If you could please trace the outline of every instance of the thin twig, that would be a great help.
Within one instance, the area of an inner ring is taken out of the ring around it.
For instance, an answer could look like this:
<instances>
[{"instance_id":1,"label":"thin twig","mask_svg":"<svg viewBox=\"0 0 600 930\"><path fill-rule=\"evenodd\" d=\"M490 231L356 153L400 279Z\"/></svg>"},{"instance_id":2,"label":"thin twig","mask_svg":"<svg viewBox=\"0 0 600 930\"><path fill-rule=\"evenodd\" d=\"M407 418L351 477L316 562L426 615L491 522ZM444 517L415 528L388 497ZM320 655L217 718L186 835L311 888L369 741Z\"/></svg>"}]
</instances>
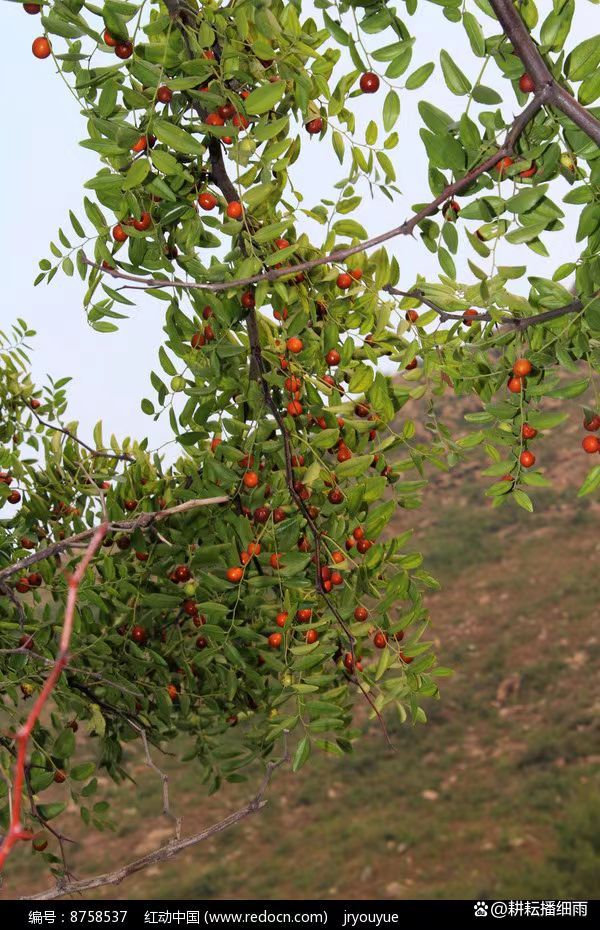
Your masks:
<instances>
[{"instance_id":1,"label":"thin twig","mask_svg":"<svg viewBox=\"0 0 600 930\"><path fill-rule=\"evenodd\" d=\"M59 432L85 449L94 457L102 457L122 461L135 462L135 457L126 453L117 453L95 449L79 438L76 434L64 427L45 421L33 408L28 408L42 426L53 431Z\"/></svg>"},{"instance_id":2,"label":"thin twig","mask_svg":"<svg viewBox=\"0 0 600 930\"><path fill-rule=\"evenodd\" d=\"M21 602L11 587L3 581L0 580L0 594L2 594L8 598L16 609L18 618L19 626L24 629L26 621L26 616L24 608Z\"/></svg>"},{"instance_id":3,"label":"thin twig","mask_svg":"<svg viewBox=\"0 0 600 930\"><path fill-rule=\"evenodd\" d=\"M70 671L76 674L82 675L86 675L94 679L97 683L106 685L119 691L127 693L134 697L142 697L141 692L133 690L121 682L116 682L108 679L92 669L82 668L73 665L69 663L65 663L63 667L66 671ZM0 649L0 655L15 655L20 654L24 655L29 659L38 661L49 666L54 664L55 660L30 650L26 644L15 648L6 648Z\"/></svg>"},{"instance_id":4,"label":"thin twig","mask_svg":"<svg viewBox=\"0 0 600 930\"><path fill-rule=\"evenodd\" d=\"M134 730L139 733L143 745L145 757L145 764L157 773L161 780L162 786L163 808L163 815L174 821L175 827L175 838L180 841L181 833L181 818L177 816L172 812L170 804L168 781L168 775L158 767L151 757L146 731L142 726L130 719L128 720Z\"/></svg>"},{"instance_id":5,"label":"thin twig","mask_svg":"<svg viewBox=\"0 0 600 930\"><path fill-rule=\"evenodd\" d=\"M257 792L250 802L224 819L201 831L185 838L172 840L165 845L113 871L88 879L72 882L67 882L30 896L24 896L24 900L47 900L67 895L79 893L107 885L119 884L129 876L150 866L172 859L184 850L191 848L225 830L264 808L267 803L265 795L275 772L279 767L289 762L288 733L284 730L284 755L277 761L267 763L264 778Z\"/></svg>"},{"instance_id":6,"label":"thin twig","mask_svg":"<svg viewBox=\"0 0 600 930\"><path fill-rule=\"evenodd\" d=\"M566 315L580 313L583 309L582 300L576 299L563 307L553 309L528 317L502 317L499 321L488 311L478 313L467 318L467 322L496 322L500 325L509 325L522 330L534 325L550 321ZM461 321L465 320L464 314L448 312L424 295L420 289L416 288L410 291L405 291L389 285L383 288L389 294L418 300L438 314L443 323L450 320Z\"/></svg>"},{"instance_id":7,"label":"thin twig","mask_svg":"<svg viewBox=\"0 0 600 930\"><path fill-rule=\"evenodd\" d=\"M251 354L252 370L261 387L266 405L270 409L277 424L283 441L286 483L290 496L304 517L309 527L315 544L316 578L316 589L319 594L324 593L321 576L321 534L310 514L304 501L295 489L290 437L281 412L271 393L270 389L265 377L265 366L259 336L258 324L255 312L253 308L249 313L247 319L247 327Z\"/></svg>"}]
</instances>

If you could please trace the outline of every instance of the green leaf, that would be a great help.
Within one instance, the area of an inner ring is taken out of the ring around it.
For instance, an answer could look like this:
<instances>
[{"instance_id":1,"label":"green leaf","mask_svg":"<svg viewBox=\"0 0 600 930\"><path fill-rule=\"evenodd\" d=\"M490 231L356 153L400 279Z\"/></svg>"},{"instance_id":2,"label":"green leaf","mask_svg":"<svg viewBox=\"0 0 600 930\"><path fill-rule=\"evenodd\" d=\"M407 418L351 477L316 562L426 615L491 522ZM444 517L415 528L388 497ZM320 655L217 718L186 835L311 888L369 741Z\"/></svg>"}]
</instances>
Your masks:
<instances>
[{"instance_id":1,"label":"green leaf","mask_svg":"<svg viewBox=\"0 0 600 930\"><path fill-rule=\"evenodd\" d=\"M378 135L378 127L374 120L370 120L365 131L365 142L369 145L373 145L376 143Z\"/></svg>"},{"instance_id":2,"label":"green leaf","mask_svg":"<svg viewBox=\"0 0 600 930\"><path fill-rule=\"evenodd\" d=\"M311 744L308 735L305 735L299 742L297 746L292 765L292 770L295 772L299 770L306 762L310 756Z\"/></svg>"},{"instance_id":3,"label":"green leaf","mask_svg":"<svg viewBox=\"0 0 600 930\"><path fill-rule=\"evenodd\" d=\"M88 779L94 772L96 767L95 762L88 762L82 763L72 768L70 772L71 778L78 781L83 781Z\"/></svg>"},{"instance_id":4,"label":"green leaf","mask_svg":"<svg viewBox=\"0 0 600 930\"><path fill-rule=\"evenodd\" d=\"M374 372L372 368L364 364L360 363L357 368L353 371L348 387L349 392L354 393L365 393L374 381Z\"/></svg>"},{"instance_id":5,"label":"green leaf","mask_svg":"<svg viewBox=\"0 0 600 930\"><path fill-rule=\"evenodd\" d=\"M54 802L47 804L42 804L38 805L38 810L42 819L48 821L60 815L67 807L67 802Z\"/></svg>"},{"instance_id":6,"label":"green leaf","mask_svg":"<svg viewBox=\"0 0 600 930\"><path fill-rule=\"evenodd\" d=\"M502 102L502 98L500 94L491 88L478 84L473 89L472 95L474 100L479 103L487 105L494 105Z\"/></svg>"},{"instance_id":7,"label":"green leaf","mask_svg":"<svg viewBox=\"0 0 600 930\"><path fill-rule=\"evenodd\" d=\"M392 89L387 94L384 102L383 111L383 123L385 131L388 132L393 128L400 113L400 99L397 93Z\"/></svg>"},{"instance_id":8,"label":"green leaf","mask_svg":"<svg viewBox=\"0 0 600 930\"><path fill-rule=\"evenodd\" d=\"M290 224L290 220L286 220L279 222L270 224L263 227L256 232L253 237L257 242L262 243L272 241L281 236L288 228Z\"/></svg>"},{"instance_id":9,"label":"green leaf","mask_svg":"<svg viewBox=\"0 0 600 930\"><path fill-rule=\"evenodd\" d=\"M416 89L422 86L428 79L435 69L435 65L432 61L421 66L411 73L406 80L405 85L406 89L409 90Z\"/></svg>"},{"instance_id":10,"label":"green leaf","mask_svg":"<svg viewBox=\"0 0 600 930\"><path fill-rule=\"evenodd\" d=\"M367 238L367 233L364 227L356 221L351 219L345 219L334 222L332 229L340 236L347 236L352 238L365 239Z\"/></svg>"},{"instance_id":11,"label":"green leaf","mask_svg":"<svg viewBox=\"0 0 600 930\"><path fill-rule=\"evenodd\" d=\"M358 476L364 474L369 467L372 461L372 454L355 456L350 459L339 464L336 468L336 475L341 479Z\"/></svg>"},{"instance_id":12,"label":"green leaf","mask_svg":"<svg viewBox=\"0 0 600 930\"><path fill-rule=\"evenodd\" d=\"M383 152L379 150L376 153L376 158L385 174L387 181L395 181L396 177L395 170L389 157Z\"/></svg>"},{"instance_id":13,"label":"green leaf","mask_svg":"<svg viewBox=\"0 0 600 930\"><path fill-rule=\"evenodd\" d=\"M334 151L341 165L343 161L344 155L344 141L342 136L339 131L335 130L332 135L332 143Z\"/></svg>"},{"instance_id":14,"label":"green leaf","mask_svg":"<svg viewBox=\"0 0 600 930\"><path fill-rule=\"evenodd\" d=\"M331 34L338 43L344 46L349 46L349 36L347 31L339 22L334 20L324 9L322 13L324 22L327 28L331 33Z\"/></svg>"},{"instance_id":15,"label":"green leaf","mask_svg":"<svg viewBox=\"0 0 600 930\"><path fill-rule=\"evenodd\" d=\"M160 142L175 150L184 154L195 155L202 155L205 150L204 146L188 132L181 128L164 119L159 118L155 118L152 123L152 129L154 134Z\"/></svg>"},{"instance_id":16,"label":"green leaf","mask_svg":"<svg viewBox=\"0 0 600 930\"><path fill-rule=\"evenodd\" d=\"M169 376L173 376L177 375L176 369L171 360L167 354L162 344L159 348L159 360L163 369Z\"/></svg>"},{"instance_id":17,"label":"green leaf","mask_svg":"<svg viewBox=\"0 0 600 930\"><path fill-rule=\"evenodd\" d=\"M580 103L586 106L596 101L599 96L600 98L600 68L585 79L580 86L578 94L578 99Z\"/></svg>"},{"instance_id":18,"label":"green leaf","mask_svg":"<svg viewBox=\"0 0 600 930\"><path fill-rule=\"evenodd\" d=\"M578 496L581 497L593 492L600 487L600 465L596 465L591 470L586 477L581 487L578 492Z\"/></svg>"},{"instance_id":19,"label":"green leaf","mask_svg":"<svg viewBox=\"0 0 600 930\"><path fill-rule=\"evenodd\" d=\"M150 171L150 164L147 158L142 159L138 159L132 163L122 183L122 190L130 190L141 185L148 175Z\"/></svg>"},{"instance_id":20,"label":"green leaf","mask_svg":"<svg viewBox=\"0 0 600 930\"><path fill-rule=\"evenodd\" d=\"M84 197L84 208L87 216L91 223L94 225L98 232L103 233L107 231L107 223L99 207L93 202L86 197Z\"/></svg>"},{"instance_id":21,"label":"green leaf","mask_svg":"<svg viewBox=\"0 0 600 930\"><path fill-rule=\"evenodd\" d=\"M538 430L551 429L563 423L568 417L568 413L558 412L554 413L548 412L540 412L532 411L527 415L527 420L530 425Z\"/></svg>"},{"instance_id":22,"label":"green leaf","mask_svg":"<svg viewBox=\"0 0 600 930\"><path fill-rule=\"evenodd\" d=\"M585 40L575 47L568 56L565 63L565 72L568 78L572 81L577 82L582 80L594 71L600 63L600 34Z\"/></svg>"},{"instance_id":23,"label":"green leaf","mask_svg":"<svg viewBox=\"0 0 600 930\"><path fill-rule=\"evenodd\" d=\"M467 95L471 90L472 85L468 79L458 67L453 59L446 50L442 50L440 54L440 61L445 81L449 89L456 95Z\"/></svg>"},{"instance_id":24,"label":"green leaf","mask_svg":"<svg viewBox=\"0 0 600 930\"><path fill-rule=\"evenodd\" d=\"M75 737L73 731L69 728L65 728L55 741L53 748L53 755L60 759L67 759L72 755L75 749Z\"/></svg>"},{"instance_id":25,"label":"green leaf","mask_svg":"<svg viewBox=\"0 0 600 930\"><path fill-rule=\"evenodd\" d=\"M387 524L395 512L396 506L396 501L388 501L371 510L365 523L365 533L368 538L377 537Z\"/></svg>"},{"instance_id":26,"label":"green leaf","mask_svg":"<svg viewBox=\"0 0 600 930\"><path fill-rule=\"evenodd\" d=\"M544 195L547 189L547 185L540 185L540 186L524 189L515 195L509 198L506 202L506 209L517 214L525 212L533 207Z\"/></svg>"},{"instance_id":27,"label":"green leaf","mask_svg":"<svg viewBox=\"0 0 600 930\"><path fill-rule=\"evenodd\" d=\"M463 12L463 23L474 54L479 57L483 57L486 51L485 40L480 24L474 15L469 12Z\"/></svg>"},{"instance_id":28,"label":"green leaf","mask_svg":"<svg viewBox=\"0 0 600 930\"><path fill-rule=\"evenodd\" d=\"M572 399L584 393L589 387L589 378L579 380L558 388L551 390L546 393L546 396L562 399Z\"/></svg>"},{"instance_id":29,"label":"green leaf","mask_svg":"<svg viewBox=\"0 0 600 930\"><path fill-rule=\"evenodd\" d=\"M285 93L286 85L284 81L277 81L277 82L261 85L251 92L245 102L245 108L248 114L261 115L272 109L281 99Z\"/></svg>"},{"instance_id":30,"label":"green leaf","mask_svg":"<svg viewBox=\"0 0 600 930\"><path fill-rule=\"evenodd\" d=\"M519 489L515 489L512 496L518 505L529 512L533 512L533 504L531 500L527 494L523 491Z\"/></svg>"},{"instance_id":31,"label":"green leaf","mask_svg":"<svg viewBox=\"0 0 600 930\"><path fill-rule=\"evenodd\" d=\"M86 237L85 236L85 231L79 221L71 209L69 215L73 228L76 234L82 238Z\"/></svg>"}]
</instances>

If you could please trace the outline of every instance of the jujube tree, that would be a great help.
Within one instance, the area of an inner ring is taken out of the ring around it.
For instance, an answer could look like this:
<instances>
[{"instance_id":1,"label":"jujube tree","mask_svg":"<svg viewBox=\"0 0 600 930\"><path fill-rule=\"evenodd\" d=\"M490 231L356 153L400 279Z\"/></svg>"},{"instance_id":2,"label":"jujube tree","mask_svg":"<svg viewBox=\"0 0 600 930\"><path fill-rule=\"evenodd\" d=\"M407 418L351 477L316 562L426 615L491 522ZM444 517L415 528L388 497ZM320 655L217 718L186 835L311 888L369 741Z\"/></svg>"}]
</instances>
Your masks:
<instances>
[{"instance_id":1,"label":"jujube tree","mask_svg":"<svg viewBox=\"0 0 600 930\"><path fill-rule=\"evenodd\" d=\"M59 818L70 796L91 828L104 829L109 815L95 776L99 767L118 782L127 776L123 747L138 738L152 767L151 749L182 737L210 792L262 759L272 772L289 738L295 771L316 751L345 754L357 736L352 709L362 701L387 736L384 715L393 708L403 722L422 723L444 673L431 650L424 593L437 584L411 546L411 523L430 469L449 469L469 454L486 455L490 504L533 508L530 490L546 484L538 435L564 421L577 398L596 396L600 329L600 120L600 37L569 43L575 0L556 0L541 24L534 0L439 0L439 16L467 34L473 58L458 63L448 51L417 46L409 28L419 0L405 0L400 13L384 0L291 0L169 0L150 2L60 0L23 6L35 20L32 54L59 70L80 102L87 147L100 162L82 203L41 262L36 284L49 283L58 272L82 277L84 311L99 340L114 332L139 289L161 303L165 336L142 408L150 419L168 418L179 452L168 457L152 449L152 438L104 440L101 422L87 442L68 418L65 377L40 390L29 377L27 342L32 333L21 319L4 339L1 379L0 572L3 711L11 729L1 737L3 770L13 776L0 783L4 832L0 865L16 842L33 838L66 894L95 884L70 882ZM365 182L374 196L403 202L396 184L401 98L427 85L420 138L428 163L428 184L406 220L392 230L366 229L353 217ZM528 253L551 256L553 232L564 227L559 199L580 209L575 244L549 278L527 275ZM304 147L320 146L319 158L337 159L339 178L331 197L313 206L301 183ZM480 399L469 430L455 437L436 415L436 398L451 391ZM410 234L440 261L436 279L400 267L401 241ZM583 420L582 456L600 451L598 402L575 403ZM440 80L457 98L451 114L430 101ZM352 101L370 94L370 122L358 130ZM398 507L407 511L402 536L385 531ZM513 244L516 264L497 264L497 244ZM580 494L600 487L600 466L593 463ZM403 408L420 404L427 441ZM482 83L486 67L504 81L504 95ZM468 253L468 274L459 281L455 258L460 248ZM65 800L44 803L44 790L61 783ZM91 737L82 759L76 734L81 725ZM231 823L261 806L264 788ZM565 400L564 410L544 409L546 397ZM183 841L177 840L152 861L175 854Z\"/></svg>"}]
</instances>

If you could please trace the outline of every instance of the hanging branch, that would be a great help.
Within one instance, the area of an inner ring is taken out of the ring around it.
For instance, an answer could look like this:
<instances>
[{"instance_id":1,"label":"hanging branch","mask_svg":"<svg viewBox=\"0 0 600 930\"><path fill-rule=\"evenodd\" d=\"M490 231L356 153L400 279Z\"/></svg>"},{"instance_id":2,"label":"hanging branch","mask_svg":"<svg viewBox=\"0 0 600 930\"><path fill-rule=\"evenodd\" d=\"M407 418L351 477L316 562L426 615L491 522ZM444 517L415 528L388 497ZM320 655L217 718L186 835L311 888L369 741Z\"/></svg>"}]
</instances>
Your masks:
<instances>
[{"instance_id":1,"label":"hanging branch","mask_svg":"<svg viewBox=\"0 0 600 930\"><path fill-rule=\"evenodd\" d=\"M202 842L211 838L266 807L265 795L276 770L289 762L290 757L288 747L288 731L283 731L284 747L284 754L278 761L268 761L263 780L257 792L250 802L220 821L203 830L182 839L175 839L163 846L115 870L92 878L75 881L68 881L58 884L54 887L30 896L24 896L24 900L49 900L67 895L78 894L107 885L118 885L131 875L156 864L171 860L180 853L197 845Z\"/></svg>"}]
</instances>

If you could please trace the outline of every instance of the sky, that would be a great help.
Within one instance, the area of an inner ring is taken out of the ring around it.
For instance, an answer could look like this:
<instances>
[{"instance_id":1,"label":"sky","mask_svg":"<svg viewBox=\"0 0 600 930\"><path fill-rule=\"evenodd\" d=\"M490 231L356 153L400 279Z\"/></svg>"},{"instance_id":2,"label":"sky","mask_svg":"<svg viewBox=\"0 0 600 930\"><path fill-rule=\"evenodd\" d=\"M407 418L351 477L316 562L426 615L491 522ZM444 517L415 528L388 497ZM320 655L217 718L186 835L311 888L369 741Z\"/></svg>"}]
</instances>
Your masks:
<instances>
[{"instance_id":1,"label":"sky","mask_svg":"<svg viewBox=\"0 0 600 930\"><path fill-rule=\"evenodd\" d=\"M0 0L0 20L5 41L0 59L0 77L4 92L3 146L0 152L3 218L0 228L0 247L3 258L0 326L4 331L17 316L24 318L38 334L31 340L34 381L40 385L48 374L55 378L72 375L68 418L79 421L79 435L86 440L98 418L105 422L105 434L140 437L150 434L152 448L171 438L168 422L154 424L140 409L140 398L154 396L148 380L162 339L163 302L139 295L139 304L115 334L98 334L89 327L82 308L83 282L59 273L50 285L33 286L38 260L49 256L49 244L62 224L69 230L68 208L83 218L82 184L98 170L97 155L78 146L86 128L77 103L49 59L40 62L31 55L31 41L40 33L38 17L29 16L16 4ZM417 109L418 100L425 99L459 117L466 99L452 95L443 83L439 66L423 88L402 94L402 113L397 127L401 143L391 152L402 196L392 204L382 195L372 202L365 187L363 205L352 215L373 235L397 225L410 214L412 204L430 199L424 149L417 132L422 125ZM416 15L404 18L416 39L415 54L407 74L426 61L439 61L439 49L445 46L474 83L481 64L472 54L462 25L447 22L439 5L420 0ZM332 185L344 175L328 143L310 142L293 178L312 206L322 197L331 197ZM528 264L528 273L550 276L554 267L578 255L575 240L576 209L566 207L565 230L545 238L554 259L544 260L523 246L508 246L499 253L499 264ZM399 259L402 285L411 286L418 271L434 282L439 271L436 259L416 240L405 237L389 242L389 251ZM568 49L598 30L598 6L579 0ZM518 102L492 63L485 75L485 84L500 90L507 99L505 113L518 112ZM362 127L379 113L383 98L360 97L353 101ZM469 280L466 264L467 250L457 257L458 280ZM551 0L539 0L540 21L551 8ZM473 2L466 3L480 19L487 20ZM376 47L391 40L376 37ZM396 3L400 16L405 7ZM490 33L489 19L483 26Z\"/></svg>"}]
</instances>

